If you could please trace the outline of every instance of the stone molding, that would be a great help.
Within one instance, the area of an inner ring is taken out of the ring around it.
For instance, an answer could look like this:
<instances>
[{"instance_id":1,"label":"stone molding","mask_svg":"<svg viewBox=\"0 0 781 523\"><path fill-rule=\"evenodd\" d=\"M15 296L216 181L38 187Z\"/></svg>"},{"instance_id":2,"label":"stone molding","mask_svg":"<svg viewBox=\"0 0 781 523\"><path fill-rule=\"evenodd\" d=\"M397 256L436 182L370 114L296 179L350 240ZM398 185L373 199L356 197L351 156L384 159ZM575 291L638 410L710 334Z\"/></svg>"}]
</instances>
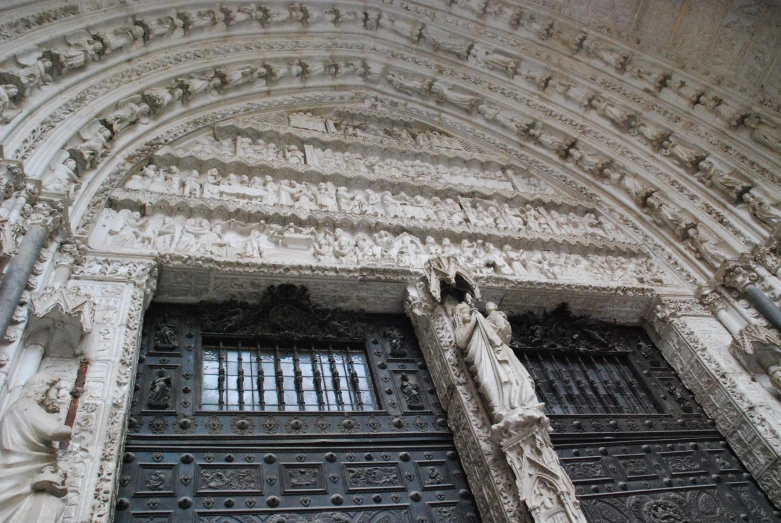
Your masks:
<instances>
[{"instance_id":1,"label":"stone molding","mask_svg":"<svg viewBox=\"0 0 781 523\"><path fill-rule=\"evenodd\" d=\"M700 404L772 501L777 504L781 501L781 427L778 422L781 405L736 363L729 351L733 339L716 318L695 299L672 299L660 295L646 314L649 334Z\"/></svg>"}]
</instances>

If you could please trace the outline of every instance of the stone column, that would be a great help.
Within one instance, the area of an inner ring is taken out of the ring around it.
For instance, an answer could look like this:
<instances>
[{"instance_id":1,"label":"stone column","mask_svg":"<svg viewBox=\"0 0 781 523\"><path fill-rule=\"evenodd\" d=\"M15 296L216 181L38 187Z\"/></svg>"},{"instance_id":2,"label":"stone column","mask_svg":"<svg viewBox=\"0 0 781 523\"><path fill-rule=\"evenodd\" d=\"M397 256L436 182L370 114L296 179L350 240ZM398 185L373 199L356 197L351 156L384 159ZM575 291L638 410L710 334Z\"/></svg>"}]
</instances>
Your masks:
<instances>
[{"instance_id":1,"label":"stone column","mask_svg":"<svg viewBox=\"0 0 781 523\"><path fill-rule=\"evenodd\" d=\"M781 311L754 283L758 277L740 265L733 265L727 267L722 276L722 282L725 287L735 289L747 299L775 328L781 330Z\"/></svg>"},{"instance_id":2,"label":"stone column","mask_svg":"<svg viewBox=\"0 0 781 523\"><path fill-rule=\"evenodd\" d=\"M730 307L724 297L720 295L718 291L714 290L706 290L701 293L700 300L719 320L730 332L733 336L737 336L738 333L749 323L735 316L734 312L730 311Z\"/></svg>"},{"instance_id":3,"label":"stone column","mask_svg":"<svg viewBox=\"0 0 781 523\"><path fill-rule=\"evenodd\" d=\"M479 399L479 393L455 345L450 321L443 307L430 297L423 282L408 290L406 309L415 329L416 335L438 393L439 400L448 415L448 423L470 483L470 487L483 520L495 523L529 523L533 521L522 502L522 498L515 485L515 478L499 443L492 439L490 417Z\"/></svg>"},{"instance_id":4,"label":"stone column","mask_svg":"<svg viewBox=\"0 0 781 523\"><path fill-rule=\"evenodd\" d=\"M485 318L478 312L470 311L470 296L480 297L473 278L455 258L439 256L427 261L425 268L427 280L408 290L407 309L443 405L448 412L450 425L480 511L484 520L494 522L587 523L575 495L575 488L558 460L550 441L548 420L542 413L542 404L535 398L533 382L506 344L510 334L508 322L500 329L493 324L497 311ZM524 391L519 391L496 378L493 367L501 367ZM444 299L444 288L464 295L465 304L450 296ZM497 351L503 355L491 365L487 360L498 358Z\"/></svg>"},{"instance_id":5,"label":"stone column","mask_svg":"<svg viewBox=\"0 0 781 523\"><path fill-rule=\"evenodd\" d=\"M5 275L0 285L0 336L4 336L12 321L13 315L29 279L42 248L50 233L58 228L62 222L63 216L62 203L55 201L40 201L36 206L27 221L27 230L19 246L17 254L13 256L6 269Z\"/></svg>"},{"instance_id":6,"label":"stone column","mask_svg":"<svg viewBox=\"0 0 781 523\"><path fill-rule=\"evenodd\" d=\"M14 312L30 277L41 250L49 234L45 226L34 224L29 226L20 244L17 254L13 256L6 269L5 275L0 285L0 336L4 336L11 323Z\"/></svg>"}]
</instances>

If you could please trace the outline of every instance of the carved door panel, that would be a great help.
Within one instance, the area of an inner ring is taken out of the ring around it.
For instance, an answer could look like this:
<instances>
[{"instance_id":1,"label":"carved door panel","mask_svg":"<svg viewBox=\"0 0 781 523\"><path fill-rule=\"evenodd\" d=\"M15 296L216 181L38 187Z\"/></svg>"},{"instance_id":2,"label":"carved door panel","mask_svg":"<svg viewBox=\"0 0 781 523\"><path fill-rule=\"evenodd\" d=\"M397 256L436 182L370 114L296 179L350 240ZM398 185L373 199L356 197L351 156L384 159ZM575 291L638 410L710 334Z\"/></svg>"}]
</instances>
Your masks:
<instances>
[{"instance_id":1,"label":"carved door panel","mask_svg":"<svg viewBox=\"0 0 781 523\"><path fill-rule=\"evenodd\" d=\"M411 327L405 317L363 315L320 309L310 303L305 289L291 286L270 287L258 305L229 303L194 306L152 306L147 314L115 514L115 522L174 523L467 523L479 521L448 427Z\"/></svg>"},{"instance_id":2,"label":"carved door panel","mask_svg":"<svg viewBox=\"0 0 781 523\"><path fill-rule=\"evenodd\" d=\"M641 523L682 522L713 523L747 521L765 523L779 521L777 511L760 490L688 390L642 330L572 316L565 310L559 309L542 317L530 315L512 318L513 332L512 347L535 380L537 393L546 406L552 429L551 438L563 466L572 480L588 521L604 523Z\"/></svg>"}]
</instances>

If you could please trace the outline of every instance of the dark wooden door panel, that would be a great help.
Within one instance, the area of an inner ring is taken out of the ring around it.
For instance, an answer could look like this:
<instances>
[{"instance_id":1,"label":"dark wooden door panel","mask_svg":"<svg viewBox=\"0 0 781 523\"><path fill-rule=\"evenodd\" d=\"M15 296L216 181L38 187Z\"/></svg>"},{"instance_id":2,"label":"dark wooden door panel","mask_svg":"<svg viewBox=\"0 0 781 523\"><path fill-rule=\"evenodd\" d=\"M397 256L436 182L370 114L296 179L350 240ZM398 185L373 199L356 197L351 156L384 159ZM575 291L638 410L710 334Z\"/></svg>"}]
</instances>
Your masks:
<instances>
[{"instance_id":1,"label":"dark wooden door panel","mask_svg":"<svg viewBox=\"0 0 781 523\"><path fill-rule=\"evenodd\" d=\"M191 523L471 523L479 521L447 422L408 320L404 317L354 314L312 306L303 287L282 286L269 289L260 304L223 303L194 306L153 305L147 314L122 468L115 522Z\"/></svg>"},{"instance_id":2,"label":"dark wooden door panel","mask_svg":"<svg viewBox=\"0 0 781 523\"><path fill-rule=\"evenodd\" d=\"M707 523L748 521L762 523L779 521L777 511L760 490L701 408L641 328L625 327L573 316L562 308L542 316L528 315L511 318L513 329L512 347L535 379L537 394L544 400L553 431L551 439L565 469L576 487L576 494L589 521L603 523Z\"/></svg>"}]
</instances>

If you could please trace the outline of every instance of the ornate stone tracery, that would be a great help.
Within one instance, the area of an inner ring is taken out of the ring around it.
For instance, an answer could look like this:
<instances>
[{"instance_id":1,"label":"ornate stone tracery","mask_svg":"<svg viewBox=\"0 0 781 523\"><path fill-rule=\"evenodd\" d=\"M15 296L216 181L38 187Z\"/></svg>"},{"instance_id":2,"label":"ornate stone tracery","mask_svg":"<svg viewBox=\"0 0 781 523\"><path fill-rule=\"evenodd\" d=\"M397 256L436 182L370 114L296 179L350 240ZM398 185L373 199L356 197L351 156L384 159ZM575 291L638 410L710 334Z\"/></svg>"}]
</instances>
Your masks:
<instances>
[{"instance_id":1,"label":"ornate stone tracery","mask_svg":"<svg viewBox=\"0 0 781 523\"><path fill-rule=\"evenodd\" d=\"M775 28L774 7L725 9L725 24L713 28L715 41L685 28L698 9L681 16L674 50L656 42L645 1L631 17L622 5L595 17L595 8L519 5L496 1L397 5L389 0L369 8L348 4L235 2L221 6L115 6L111 1L39 8L32 3L11 8L0 26L0 175L5 188L0 213L0 264L13 258L39 225L37 249L27 250L28 281L22 282L0 357L2 380L18 371L44 305L52 324L65 319L66 347L89 356L84 401L72 403L74 442L61 461L69 469L66 511L71 520L108 519L140 316L156 281L150 260L156 256L163 267L163 297L181 301L218 295L221 283L240 296L264 278L344 281L355 278L375 286L350 298L353 306L397 307L400 290L426 270L426 261L440 254L456 254L494 302L506 298L519 309L546 301L534 295L559 296L582 308L636 322L653 294L693 297L695 284L705 284L701 299L713 312L698 334L684 318L708 316L662 307L647 315L669 358L681 368L698 361L689 384L715 410L746 410L737 422L715 416L720 428L774 499L778 499L776 377L778 337L766 318L781 296L774 233L780 214L778 84L779 66L759 63L760 43L743 40L755 28ZM505 478L481 499L481 508L502 521L492 504L505 504L512 518L519 503L507 490L509 469L492 461ZM452 402L454 415L480 428L485 412L460 400ZM461 445L495 453L478 429L455 434ZM754 294L736 277L723 279L724 267L735 259L757 289ZM76 359L61 364L64 381L75 389ZM544 506L551 485L526 486ZM333 282L322 294L333 297L352 293ZM738 59L724 45L734 41L746 68L736 74ZM71 239L90 254L84 259L67 251ZM57 368L51 352L32 366ZM95 506L85 512L83 495L94 488ZM486 474L490 465L474 464L476 474ZM685 348L686 361L669 347Z\"/></svg>"}]
</instances>

